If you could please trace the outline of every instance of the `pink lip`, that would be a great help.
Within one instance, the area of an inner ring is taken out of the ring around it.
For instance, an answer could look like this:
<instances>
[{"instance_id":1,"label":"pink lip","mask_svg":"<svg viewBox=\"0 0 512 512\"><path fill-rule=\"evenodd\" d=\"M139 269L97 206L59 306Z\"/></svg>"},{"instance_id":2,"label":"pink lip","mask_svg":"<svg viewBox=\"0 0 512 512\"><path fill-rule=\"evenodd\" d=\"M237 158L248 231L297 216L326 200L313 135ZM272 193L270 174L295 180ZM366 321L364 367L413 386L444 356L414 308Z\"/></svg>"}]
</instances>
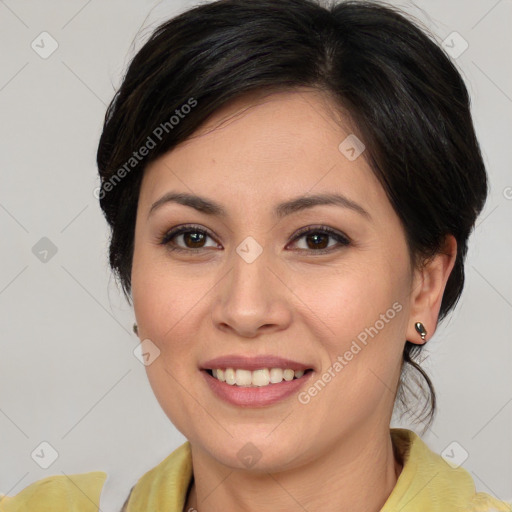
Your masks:
<instances>
[{"instance_id":1,"label":"pink lip","mask_svg":"<svg viewBox=\"0 0 512 512\"><path fill-rule=\"evenodd\" d=\"M301 370L314 369L311 365L307 365L293 360L268 355L263 355L251 357L234 355L226 355L206 361L200 365L200 369L224 369L228 368L243 369L252 371L265 368L275 368Z\"/></svg>"},{"instance_id":2,"label":"pink lip","mask_svg":"<svg viewBox=\"0 0 512 512\"><path fill-rule=\"evenodd\" d=\"M290 381L283 381L280 383L259 387L245 387L234 385L230 385L225 382L222 382L210 375L204 368L201 372L211 390L221 399L233 405L244 407L262 407L271 405L284 399L297 392L303 386L307 383L314 372L307 372L300 378L294 379ZM276 365L272 367L280 367L280 365ZM219 366L223 369L223 364ZM213 360L214 364L218 361Z\"/></svg>"}]
</instances>

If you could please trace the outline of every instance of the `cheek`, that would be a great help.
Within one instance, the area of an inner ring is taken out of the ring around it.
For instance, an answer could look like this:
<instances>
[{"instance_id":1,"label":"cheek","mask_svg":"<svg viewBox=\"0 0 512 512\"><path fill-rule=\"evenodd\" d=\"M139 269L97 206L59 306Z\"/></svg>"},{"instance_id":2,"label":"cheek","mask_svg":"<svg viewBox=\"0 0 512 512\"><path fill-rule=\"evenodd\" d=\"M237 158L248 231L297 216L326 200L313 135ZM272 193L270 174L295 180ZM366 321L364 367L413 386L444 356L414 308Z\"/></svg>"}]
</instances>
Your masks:
<instances>
[{"instance_id":1,"label":"cheek","mask_svg":"<svg viewBox=\"0 0 512 512\"><path fill-rule=\"evenodd\" d=\"M165 337L165 333L170 331L176 319L180 317L186 309L190 300L190 295L179 268L170 266L165 253L161 248L153 247L141 237L141 243L136 243L133 260L131 277L132 281L132 290L133 304L138 322L144 331L143 334L148 337L153 336L157 341Z\"/></svg>"},{"instance_id":2,"label":"cheek","mask_svg":"<svg viewBox=\"0 0 512 512\"><path fill-rule=\"evenodd\" d=\"M163 351L170 350L180 350L180 341L185 339L179 334L186 327L190 328L187 321L194 313L194 306L201 298L196 288L187 280L179 277L176 272L160 273L157 268L153 267L139 276L134 273L133 290L133 302L138 322L141 327L141 333L144 337L149 338Z\"/></svg>"},{"instance_id":3,"label":"cheek","mask_svg":"<svg viewBox=\"0 0 512 512\"><path fill-rule=\"evenodd\" d=\"M400 277L393 274L393 268L376 264L368 264L362 261L359 265L355 264L337 269L334 273L331 268L314 274L304 275L295 280L291 287L298 298L310 311L308 315L310 322L319 326L324 338L335 337L334 343L355 336L367 327L372 325L397 301L401 302L400 297L405 294L399 283ZM396 311L390 311L392 316Z\"/></svg>"},{"instance_id":4,"label":"cheek","mask_svg":"<svg viewBox=\"0 0 512 512\"><path fill-rule=\"evenodd\" d=\"M170 420L180 432L190 432L189 420L198 413L194 408L195 402L190 400L190 395L186 391L193 376L193 372L198 371L191 351L194 343L193 337L198 325L197 316L200 304L198 294L203 288L193 284L183 276L183 272L157 261L149 251L140 250L134 256L132 272L132 288L133 304L142 339L149 339L160 351L159 356L149 365L145 367L148 381L159 404Z\"/></svg>"},{"instance_id":5,"label":"cheek","mask_svg":"<svg viewBox=\"0 0 512 512\"><path fill-rule=\"evenodd\" d=\"M156 383L161 381L163 385L168 385L175 377L181 383L191 379L193 372L197 371L197 356L209 338L202 331L209 328L207 324L211 317L211 294L215 292L215 285L219 278L218 274L204 266L200 273L198 266L190 263L173 261L162 251L141 247L134 255L134 262L132 272L132 287L133 303L141 337L150 339L160 350L160 356L155 362L160 363L146 367L149 379Z\"/></svg>"},{"instance_id":6,"label":"cheek","mask_svg":"<svg viewBox=\"0 0 512 512\"><path fill-rule=\"evenodd\" d=\"M344 377L338 377L339 384L345 381L341 388L345 400L352 393L354 398L362 393L379 394L382 390L382 383L393 386L403 347L403 338L406 328L406 307L405 300L407 279L402 274L401 265L385 263L386 259L379 258L380 263L361 263L359 268L356 263L342 270L323 275L317 275L315 279L302 279L302 286L297 281L294 291L308 307L303 309L308 328L319 342L323 353L322 368L323 373L336 363L339 364L331 372Z\"/></svg>"}]
</instances>

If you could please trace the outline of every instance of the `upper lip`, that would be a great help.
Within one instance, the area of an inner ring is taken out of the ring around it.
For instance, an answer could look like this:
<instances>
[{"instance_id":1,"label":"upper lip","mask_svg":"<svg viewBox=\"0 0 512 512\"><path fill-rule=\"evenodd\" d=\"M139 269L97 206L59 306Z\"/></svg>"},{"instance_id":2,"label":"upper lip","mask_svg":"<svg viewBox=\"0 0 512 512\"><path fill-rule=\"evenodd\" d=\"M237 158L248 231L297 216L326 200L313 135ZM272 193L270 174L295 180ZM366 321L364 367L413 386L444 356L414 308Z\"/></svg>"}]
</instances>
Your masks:
<instances>
[{"instance_id":1,"label":"upper lip","mask_svg":"<svg viewBox=\"0 0 512 512\"><path fill-rule=\"evenodd\" d=\"M200 366L201 369L224 369L228 368L252 370L267 368L275 368L299 370L313 369L311 365L304 364L293 360L270 355L246 356L236 355L232 354L219 357L203 362Z\"/></svg>"}]
</instances>

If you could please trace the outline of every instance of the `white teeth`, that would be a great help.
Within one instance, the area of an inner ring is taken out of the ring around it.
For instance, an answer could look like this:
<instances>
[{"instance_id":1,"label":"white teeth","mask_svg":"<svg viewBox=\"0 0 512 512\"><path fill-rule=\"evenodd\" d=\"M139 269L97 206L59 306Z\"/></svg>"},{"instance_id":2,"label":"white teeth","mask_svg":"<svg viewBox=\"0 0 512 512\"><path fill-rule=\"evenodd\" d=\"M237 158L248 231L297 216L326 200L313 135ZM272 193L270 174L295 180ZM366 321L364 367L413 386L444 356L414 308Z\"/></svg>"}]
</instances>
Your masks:
<instances>
[{"instance_id":1,"label":"white teeth","mask_svg":"<svg viewBox=\"0 0 512 512\"><path fill-rule=\"evenodd\" d=\"M269 369L264 368L266 369L261 369L253 371L252 374L252 385L257 386L265 386L269 384L270 380L270 373Z\"/></svg>"},{"instance_id":2,"label":"white teeth","mask_svg":"<svg viewBox=\"0 0 512 512\"><path fill-rule=\"evenodd\" d=\"M251 371L247 370L237 369L235 373L236 383L239 386L250 386L251 384L251 377L252 379Z\"/></svg>"},{"instance_id":3,"label":"white teeth","mask_svg":"<svg viewBox=\"0 0 512 512\"><path fill-rule=\"evenodd\" d=\"M228 369L211 369L214 378L222 382L225 382L230 385L235 385L243 387L261 387L282 382L283 380L290 381L296 378L301 378L304 374L304 370L283 369L279 368L264 368L253 371L241 369L226 368Z\"/></svg>"},{"instance_id":4,"label":"white teeth","mask_svg":"<svg viewBox=\"0 0 512 512\"><path fill-rule=\"evenodd\" d=\"M289 381L293 380L294 376L294 370L290 369L285 369L283 373L284 380Z\"/></svg>"},{"instance_id":5,"label":"white teeth","mask_svg":"<svg viewBox=\"0 0 512 512\"><path fill-rule=\"evenodd\" d=\"M279 368L272 368L270 371L270 382L273 383L280 383L283 379L283 370Z\"/></svg>"},{"instance_id":6,"label":"white teeth","mask_svg":"<svg viewBox=\"0 0 512 512\"><path fill-rule=\"evenodd\" d=\"M231 368L227 368L224 373L225 377L225 381L227 384L234 385L236 382L235 370Z\"/></svg>"}]
</instances>

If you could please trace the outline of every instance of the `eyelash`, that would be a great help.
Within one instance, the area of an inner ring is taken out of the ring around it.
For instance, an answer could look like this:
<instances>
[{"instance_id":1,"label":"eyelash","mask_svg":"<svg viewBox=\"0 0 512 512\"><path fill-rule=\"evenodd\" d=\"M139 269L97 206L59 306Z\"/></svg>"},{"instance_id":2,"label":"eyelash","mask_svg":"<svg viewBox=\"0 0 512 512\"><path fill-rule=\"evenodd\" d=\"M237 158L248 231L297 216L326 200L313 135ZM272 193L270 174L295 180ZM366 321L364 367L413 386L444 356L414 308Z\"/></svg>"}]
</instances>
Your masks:
<instances>
[{"instance_id":1,"label":"eyelash","mask_svg":"<svg viewBox=\"0 0 512 512\"><path fill-rule=\"evenodd\" d=\"M321 226L309 227L303 228L297 232L291 242L295 242L306 235L311 234L321 234L328 235L335 239L339 245L325 249L316 250L314 249L298 249L298 251L304 251L317 254L317 255L326 254L338 250L351 244L350 239L344 235L328 227L328 226ZM203 251L206 248L185 248L177 246L171 239L185 233L200 233L206 235L214 241L214 237L206 230L195 225L186 225L167 231L164 235L159 237L159 244L168 246L169 250L187 253L195 253Z\"/></svg>"}]
</instances>

